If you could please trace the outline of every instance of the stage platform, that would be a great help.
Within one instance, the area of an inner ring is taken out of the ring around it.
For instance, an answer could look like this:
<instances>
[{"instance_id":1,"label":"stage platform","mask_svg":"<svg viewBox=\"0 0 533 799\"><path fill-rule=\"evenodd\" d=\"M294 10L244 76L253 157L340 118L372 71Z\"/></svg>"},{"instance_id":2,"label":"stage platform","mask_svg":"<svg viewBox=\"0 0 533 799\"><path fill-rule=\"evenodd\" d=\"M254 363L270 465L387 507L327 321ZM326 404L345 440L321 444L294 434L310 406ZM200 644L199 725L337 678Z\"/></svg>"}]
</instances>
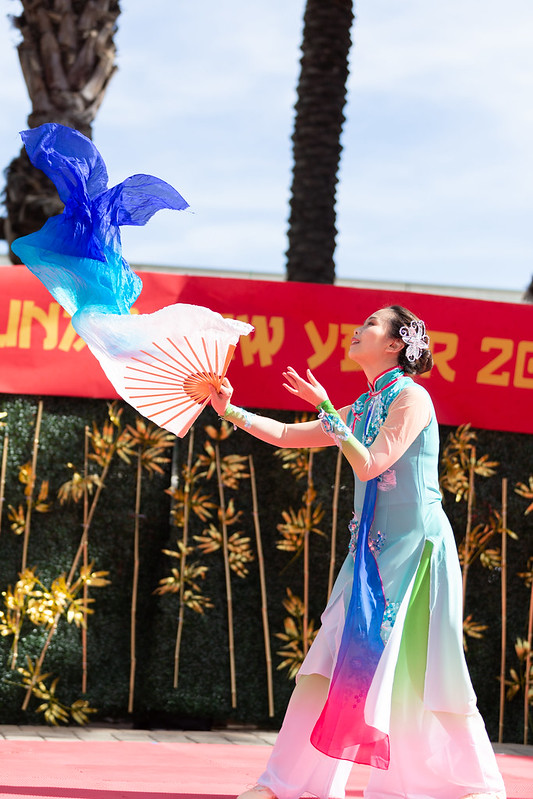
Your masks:
<instances>
[{"instance_id":1,"label":"stage platform","mask_svg":"<svg viewBox=\"0 0 533 799\"><path fill-rule=\"evenodd\" d=\"M146 731L92 727L86 728L0 727L0 797L34 799L196 799L233 799L246 787L252 785L266 762L276 734L272 732L229 730L214 732ZM533 747L512 745L494 746L506 785L509 799L533 799ZM368 774L368 767L354 766L348 785L347 799L362 797Z\"/></svg>"}]
</instances>

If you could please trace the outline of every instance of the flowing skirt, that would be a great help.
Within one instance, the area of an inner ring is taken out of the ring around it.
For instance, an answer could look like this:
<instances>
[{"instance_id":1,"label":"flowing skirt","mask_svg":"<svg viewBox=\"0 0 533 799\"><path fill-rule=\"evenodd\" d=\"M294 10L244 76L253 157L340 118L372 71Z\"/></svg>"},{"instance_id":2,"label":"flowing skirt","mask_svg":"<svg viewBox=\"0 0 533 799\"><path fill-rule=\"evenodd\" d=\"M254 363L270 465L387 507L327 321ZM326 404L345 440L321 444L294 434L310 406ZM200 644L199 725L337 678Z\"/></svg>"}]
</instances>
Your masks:
<instances>
[{"instance_id":1,"label":"flowing skirt","mask_svg":"<svg viewBox=\"0 0 533 799\"><path fill-rule=\"evenodd\" d=\"M372 768L365 799L462 799L474 793L500 798L505 796L503 781L482 719L472 699L470 684L462 685L466 671L455 672L456 697L467 696L468 702L450 700L452 681L449 676L440 692L431 671L436 639L440 637L442 661L446 662L451 652L446 652L448 625L443 617L441 635L436 626L447 604L445 591L438 602L433 585L442 557L436 557L433 545L426 541L413 577L399 609L391 636L386 646L366 702L365 713L367 721L388 733L390 744L390 761L387 768ZM311 733L325 703L344 622L343 586L349 575L349 568L342 568L335 591L322 618L323 624L300 670L299 679L267 767L257 782L270 788L279 799L297 799L306 792L321 799L343 799L352 762L330 757L315 749L310 742Z\"/></svg>"}]
</instances>

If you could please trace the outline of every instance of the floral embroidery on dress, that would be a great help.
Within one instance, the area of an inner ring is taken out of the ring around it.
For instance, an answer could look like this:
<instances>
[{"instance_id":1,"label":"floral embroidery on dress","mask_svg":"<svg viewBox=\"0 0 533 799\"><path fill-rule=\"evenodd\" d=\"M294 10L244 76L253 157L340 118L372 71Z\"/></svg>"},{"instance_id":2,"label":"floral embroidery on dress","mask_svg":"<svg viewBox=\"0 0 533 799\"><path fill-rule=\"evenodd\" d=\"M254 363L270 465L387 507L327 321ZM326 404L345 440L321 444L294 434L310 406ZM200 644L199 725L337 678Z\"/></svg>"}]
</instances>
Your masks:
<instances>
[{"instance_id":1,"label":"floral embroidery on dress","mask_svg":"<svg viewBox=\"0 0 533 799\"><path fill-rule=\"evenodd\" d=\"M385 645L387 643L391 633L400 607L400 603L391 601L386 598L386 605L383 617L383 620L381 628L381 637Z\"/></svg>"},{"instance_id":2,"label":"floral embroidery on dress","mask_svg":"<svg viewBox=\"0 0 533 799\"><path fill-rule=\"evenodd\" d=\"M351 408L351 412L354 418L353 421L353 426L362 418L364 407L364 399L365 395L360 396L353 404Z\"/></svg>"},{"instance_id":3,"label":"floral embroidery on dress","mask_svg":"<svg viewBox=\"0 0 533 799\"><path fill-rule=\"evenodd\" d=\"M375 396L370 396L369 400L370 404L368 414L368 422L366 426L364 445L369 446L374 441L385 418L388 407L388 404L386 408L381 392Z\"/></svg>"},{"instance_id":4,"label":"floral embroidery on dress","mask_svg":"<svg viewBox=\"0 0 533 799\"><path fill-rule=\"evenodd\" d=\"M354 556L356 551L358 535L359 527L359 521L356 516L355 511L353 516L348 525L348 529L350 533L349 550Z\"/></svg>"},{"instance_id":5,"label":"floral embroidery on dress","mask_svg":"<svg viewBox=\"0 0 533 799\"><path fill-rule=\"evenodd\" d=\"M371 551L374 556L377 556L381 551L385 543L385 535L381 531L377 531L375 534L371 532L368 539L368 544Z\"/></svg>"},{"instance_id":6,"label":"floral embroidery on dress","mask_svg":"<svg viewBox=\"0 0 533 799\"><path fill-rule=\"evenodd\" d=\"M373 443L386 417L391 403L398 395L406 383L400 379L405 375L400 368L394 368L381 376L382 388L376 390L377 379L373 387L369 385L369 391L358 398L352 405L349 414L352 418L350 425L353 433L358 425L360 439L367 448ZM396 487L396 471L391 467L378 477L377 489L384 491L389 491ZM359 526L359 522L355 514L348 526L350 533L349 551L355 556ZM368 543L374 555L378 554L383 548L385 541L385 535L378 531L376 535L370 534Z\"/></svg>"},{"instance_id":7,"label":"floral embroidery on dress","mask_svg":"<svg viewBox=\"0 0 533 799\"><path fill-rule=\"evenodd\" d=\"M349 550L355 558L359 528L359 521L354 514L354 515L348 526L350 534ZM385 535L380 531L374 534L370 534L368 541L369 547L375 558L381 551L385 543Z\"/></svg>"},{"instance_id":8,"label":"floral embroidery on dress","mask_svg":"<svg viewBox=\"0 0 533 799\"><path fill-rule=\"evenodd\" d=\"M387 415L390 405L402 389L404 384L400 379L404 373L400 368L395 368L387 373L383 378L391 381L380 389L374 390L369 384L369 391L358 398L351 407L351 413L353 417L352 430L365 414L365 406L368 405L362 438L362 443L368 447L375 439ZM384 392L389 388L385 397Z\"/></svg>"}]
</instances>

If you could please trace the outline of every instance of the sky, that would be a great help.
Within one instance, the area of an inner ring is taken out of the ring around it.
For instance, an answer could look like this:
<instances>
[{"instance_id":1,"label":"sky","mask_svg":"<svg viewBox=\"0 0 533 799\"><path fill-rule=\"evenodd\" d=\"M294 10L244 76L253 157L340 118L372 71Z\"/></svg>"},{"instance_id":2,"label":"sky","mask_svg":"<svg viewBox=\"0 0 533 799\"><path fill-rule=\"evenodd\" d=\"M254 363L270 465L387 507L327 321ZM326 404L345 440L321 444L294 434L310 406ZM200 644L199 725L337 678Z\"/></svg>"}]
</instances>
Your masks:
<instances>
[{"instance_id":1,"label":"sky","mask_svg":"<svg viewBox=\"0 0 533 799\"><path fill-rule=\"evenodd\" d=\"M447 0L361 0L356 2L336 210L338 232L335 259L337 277L523 290L533 275L533 4L530 0ZM134 173L155 174L172 184L190 202L191 212L160 211L144 228L122 228L124 257L132 264L235 270L244 273L284 274L292 162L291 144L305 0L149 0L122 0L116 38L118 67L93 125L93 140L105 160L112 186ZM19 34L11 28L8 15L21 13L19 0L0 0L0 169L4 169L20 149L19 131L25 129L30 108L15 49Z\"/></svg>"}]
</instances>

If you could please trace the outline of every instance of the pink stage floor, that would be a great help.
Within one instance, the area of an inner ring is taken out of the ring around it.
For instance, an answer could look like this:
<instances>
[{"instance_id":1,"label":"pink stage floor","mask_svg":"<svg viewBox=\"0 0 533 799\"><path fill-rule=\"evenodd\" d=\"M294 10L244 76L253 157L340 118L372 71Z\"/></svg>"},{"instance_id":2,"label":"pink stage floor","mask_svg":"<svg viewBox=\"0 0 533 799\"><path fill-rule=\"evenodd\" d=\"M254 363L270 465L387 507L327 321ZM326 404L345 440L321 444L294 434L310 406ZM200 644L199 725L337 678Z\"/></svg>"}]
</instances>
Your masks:
<instances>
[{"instance_id":1,"label":"pink stage floor","mask_svg":"<svg viewBox=\"0 0 533 799\"><path fill-rule=\"evenodd\" d=\"M252 783L265 765L271 746L141 742L26 741L2 740L0 744L0 797L22 797L40 799L169 799L230 799ZM498 761L505 780L509 799L533 799L533 759L511 755L498 755ZM362 796L368 773L367 767L355 766L349 781L347 795L349 799Z\"/></svg>"}]
</instances>

